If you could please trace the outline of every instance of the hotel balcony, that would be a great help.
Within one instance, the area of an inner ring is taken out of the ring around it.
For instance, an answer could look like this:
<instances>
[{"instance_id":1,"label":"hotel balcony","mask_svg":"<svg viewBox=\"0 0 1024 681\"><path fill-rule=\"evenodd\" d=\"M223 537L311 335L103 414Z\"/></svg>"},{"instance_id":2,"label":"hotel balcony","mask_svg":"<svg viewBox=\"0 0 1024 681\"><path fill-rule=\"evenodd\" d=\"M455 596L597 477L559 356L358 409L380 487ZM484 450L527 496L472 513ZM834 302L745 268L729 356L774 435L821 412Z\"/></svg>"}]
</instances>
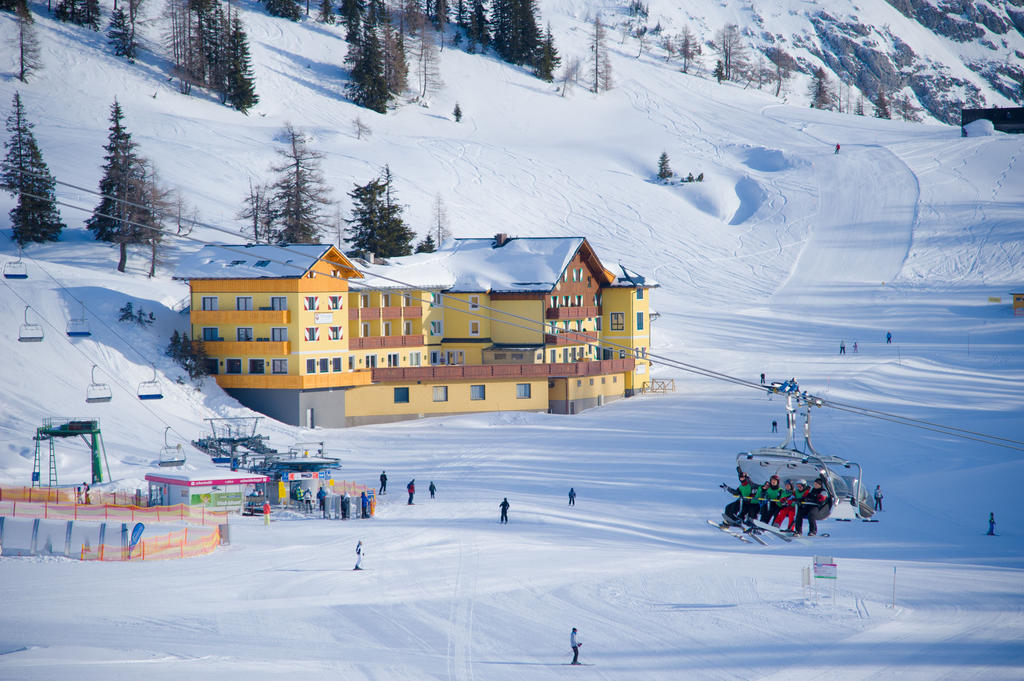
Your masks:
<instances>
[{"instance_id":1,"label":"hotel balcony","mask_svg":"<svg viewBox=\"0 0 1024 681\"><path fill-rule=\"evenodd\" d=\"M271 324L288 324L290 320L290 310L198 310L192 309L191 314L191 322L197 325L242 325L266 323Z\"/></svg>"},{"instance_id":2,"label":"hotel balcony","mask_svg":"<svg viewBox=\"0 0 1024 681\"><path fill-rule=\"evenodd\" d=\"M370 370L343 372L303 375L279 374L219 374L214 377L218 385L225 389L281 389L296 390L347 387L365 385L370 385L372 376Z\"/></svg>"},{"instance_id":3,"label":"hotel balcony","mask_svg":"<svg viewBox=\"0 0 1024 681\"><path fill-rule=\"evenodd\" d=\"M381 349L394 348L419 347L424 346L424 340L422 335L398 335L396 336L385 336L357 337L349 339L349 350L356 350Z\"/></svg>"},{"instance_id":4,"label":"hotel balcony","mask_svg":"<svg viewBox=\"0 0 1024 681\"><path fill-rule=\"evenodd\" d=\"M207 340L202 342L208 355L216 357L241 356L265 356L284 357L291 353L291 343L287 341L233 341L219 340L215 341Z\"/></svg>"},{"instance_id":5,"label":"hotel balcony","mask_svg":"<svg viewBox=\"0 0 1024 681\"><path fill-rule=\"evenodd\" d=\"M546 319L553 320L567 320L593 318L601 315L601 309L597 306L569 306L565 307L550 307L546 309Z\"/></svg>"},{"instance_id":6,"label":"hotel balcony","mask_svg":"<svg viewBox=\"0 0 1024 681\"><path fill-rule=\"evenodd\" d=\"M575 345L591 343L596 343L598 340L598 333L572 331L561 331L555 334L545 334L543 342L547 345Z\"/></svg>"},{"instance_id":7,"label":"hotel balcony","mask_svg":"<svg viewBox=\"0 0 1024 681\"><path fill-rule=\"evenodd\" d=\"M628 372L634 371L635 361L632 357L624 359L586 361L565 363L490 365L452 365L400 368L376 368L372 370L372 379L374 383L419 381L464 380L500 378L579 377Z\"/></svg>"}]
</instances>

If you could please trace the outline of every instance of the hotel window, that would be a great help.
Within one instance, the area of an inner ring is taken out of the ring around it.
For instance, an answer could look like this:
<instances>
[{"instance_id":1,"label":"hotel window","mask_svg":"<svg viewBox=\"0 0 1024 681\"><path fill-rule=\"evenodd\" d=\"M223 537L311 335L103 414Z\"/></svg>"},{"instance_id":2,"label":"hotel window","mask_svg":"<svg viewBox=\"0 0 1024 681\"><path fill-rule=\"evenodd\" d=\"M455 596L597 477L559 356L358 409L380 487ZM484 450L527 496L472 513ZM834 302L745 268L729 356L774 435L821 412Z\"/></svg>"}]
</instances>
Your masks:
<instances>
[{"instance_id":1,"label":"hotel window","mask_svg":"<svg viewBox=\"0 0 1024 681\"><path fill-rule=\"evenodd\" d=\"M356 359L355 355L348 355L348 371L355 371L355 365Z\"/></svg>"},{"instance_id":2,"label":"hotel window","mask_svg":"<svg viewBox=\"0 0 1024 681\"><path fill-rule=\"evenodd\" d=\"M430 365L440 365L442 362L442 357L440 351L434 350L430 350Z\"/></svg>"},{"instance_id":3,"label":"hotel window","mask_svg":"<svg viewBox=\"0 0 1024 681\"><path fill-rule=\"evenodd\" d=\"M550 350L550 363L556 363L556 350Z\"/></svg>"},{"instance_id":4,"label":"hotel window","mask_svg":"<svg viewBox=\"0 0 1024 681\"><path fill-rule=\"evenodd\" d=\"M319 373L327 373L329 370L329 358L319 358Z\"/></svg>"},{"instance_id":5,"label":"hotel window","mask_svg":"<svg viewBox=\"0 0 1024 681\"><path fill-rule=\"evenodd\" d=\"M271 370L273 374L288 374L288 359L272 359L271 362Z\"/></svg>"},{"instance_id":6,"label":"hotel window","mask_svg":"<svg viewBox=\"0 0 1024 681\"><path fill-rule=\"evenodd\" d=\"M387 353L387 366L391 368L400 367L400 358L399 353Z\"/></svg>"},{"instance_id":7,"label":"hotel window","mask_svg":"<svg viewBox=\"0 0 1024 681\"><path fill-rule=\"evenodd\" d=\"M265 374L265 360L261 359L249 359L249 374Z\"/></svg>"},{"instance_id":8,"label":"hotel window","mask_svg":"<svg viewBox=\"0 0 1024 681\"><path fill-rule=\"evenodd\" d=\"M625 313L621 312L612 312L610 315L610 327L612 331L620 331L624 330L624 319Z\"/></svg>"},{"instance_id":9,"label":"hotel window","mask_svg":"<svg viewBox=\"0 0 1024 681\"><path fill-rule=\"evenodd\" d=\"M279 311L287 310L287 298L283 296L274 296L270 298L270 306L272 310Z\"/></svg>"},{"instance_id":10,"label":"hotel window","mask_svg":"<svg viewBox=\"0 0 1024 681\"><path fill-rule=\"evenodd\" d=\"M381 307L390 307L391 299L390 294L381 294Z\"/></svg>"},{"instance_id":11,"label":"hotel window","mask_svg":"<svg viewBox=\"0 0 1024 681\"><path fill-rule=\"evenodd\" d=\"M316 359L306 359L306 374L316 374Z\"/></svg>"},{"instance_id":12,"label":"hotel window","mask_svg":"<svg viewBox=\"0 0 1024 681\"><path fill-rule=\"evenodd\" d=\"M288 327L272 327L271 330L271 340L275 342L288 342Z\"/></svg>"},{"instance_id":13,"label":"hotel window","mask_svg":"<svg viewBox=\"0 0 1024 681\"><path fill-rule=\"evenodd\" d=\"M442 335L443 331L443 326L441 321L431 321L430 324L430 335L434 336L438 336Z\"/></svg>"},{"instance_id":14,"label":"hotel window","mask_svg":"<svg viewBox=\"0 0 1024 681\"><path fill-rule=\"evenodd\" d=\"M409 387L395 387L394 390L394 403L399 404L404 404L409 403Z\"/></svg>"},{"instance_id":15,"label":"hotel window","mask_svg":"<svg viewBox=\"0 0 1024 681\"><path fill-rule=\"evenodd\" d=\"M370 303L370 298L369 294L360 294L360 307L365 308L369 307Z\"/></svg>"},{"instance_id":16,"label":"hotel window","mask_svg":"<svg viewBox=\"0 0 1024 681\"><path fill-rule=\"evenodd\" d=\"M253 341L253 327L238 327L236 331L236 340L240 342L246 342Z\"/></svg>"},{"instance_id":17,"label":"hotel window","mask_svg":"<svg viewBox=\"0 0 1024 681\"><path fill-rule=\"evenodd\" d=\"M318 297L314 296L305 296L304 299L304 310L318 310Z\"/></svg>"},{"instance_id":18,"label":"hotel window","mask_svg":"<svg viewBox=\"0 0 1024 681\"><path fill-rule=\"evenodd\" d=\"M343 337L342 334L342 326L330 326L329 329L329 336L330 340L339 340Z\"/></svg>"},{"instance_id":19,"label":"hotel window","mask_svg":"<svg viewBox=\"0 0 1024 681\"><path fill-rule=\"evenodd\" d=\"M643 289L639 288L636 291L636 299L639 300L643 300L644 296L644 292Z\"/></svg>"},{"instance_id":20,"label":"hotel window","mask_svg":"<svg viewBox=\"0 0 1024 681\"><path fill-rule=\"evenodd\" d=\"M230 374L242 374L242 359L225 359L225 373Z\"/></svg>"},{"instance_id":21,"label":"hotel window","mask_svg":"<svg viewBox=\"0 0 1024 681\"><path fill-rule=\"evenodd\" d=\"M367 368L377 368L377 354L371 354L366 356L366 364Z\"/></svg>"},{"instance_id":22,"label":"hotel window","mask_svg":"<svg viewBox=\"0 0 1024 681\"><path fill-rule=\"evenodd\" d=\"M204 311L216 311L218 308L218 298L215 296L203 296L201 303L201 309Z\"/></svg>"},{"instance_id":23,"label":"hotel window","mask_svg":"<svg viewBox=\"0 0 1024 681\"><path fill-rule=\"evenodd\" d=\"M626 350L620 348L619 353L619 359L625 359L626 355Z\"/></svg>"},{"instance_id":24,"label":"hotel window","mask_svg":"<svg viewBox=\"0 0 1024 681\"><path fill-rule=\"evenodd\" d=\"M480 322L475 320L469 322L469 336L480 336Z\"/></svg>"},{"instance_id":25,"label":"hotel window","mask_svg":"<svg viewBox=\"0 0 1024 681\"><path fill-rule=\"evenodd\" d=\"M433 398L433 402L448 402L448 386L433 386L432 390Z\"/></svg>"},{"instance_id":26,"label":"hotel window","mask_svg":"<svg viewBox=\"0 0 1024 681\"><path fill-rule=\"evenodd\" d=\"M370 323L366 322L361 324L360 333L361 337L369 337L371 332L370 327Z\"/></svg>"},{"instance_id":27,"label":"hotel window","mask_svg":"<svg viewBox=\"0 0 1024 681\"><path fill-rule=\"evenodd\" d=\"M582 306L582 295L577 295L575 301L575 305L578 306Z\"/></svg>"},{"instance_id":28,"label":"hotel window","mask_svg":"<svg viewBox=\"0 0 1024 681\"><path fill-rule=\"evenodd\" d=\"M595 323L594 330L594 331L598 331L598 332L602 330L602 317L598 316L594 318Z\"/></svg>"},{"instance_id":29,"label":"hotel window","mask_svg":"<svg viewBox=\"0 0 1024 681\"><path fill-rule=\"evenodd\" d=\"M479 296L475 295L469 297L469 308L474 310L479 308Z\"/></svg>"},{"instance_id":30,"label":"hotel window","mask_svg":"<svg viewBox=\"0 0 1024 681\"><path fill-rule=\"evenodd\" d=\"M342 357L332 357L332 372L341 372L343 369Z\"/></svg>"},{"instance_id":31,"label":"hotel window","mask_svg":"<svg viewBox=\"0 0 1024 681\"><path fill-rule=\"evenodd\" d=\"M516 385L516 399L531 399L531 384L527 383L520 383Z\"/></svg>"},{"instance_id":32,"label":"hotel window","mask_svg":"<svg viewBox=\"0 0 1024 681\"><path fill-rule=\"evenodd\" d=\"M485 400L486 390L485 385L470 385L470 399L476 401L481 400Z\"/></svg>"},{"instance_id":33,"label":"hotel window","mask_svg":"<svg viewBox=\"0 0 1024 681\"><path fill-rule=\"evenodd\" d=\"M412 305L412 295L408 293L407 293L403 295L403 305L407 307L413 306Z\"/></svg>"},{"instance_id":34,"label":"hotel window","mask_svg":"<svg viewBox=\"0 0 1024 681\"><path fill-rule=\"evenodd\" d=\"M440 293L431 293L431 303L430 303L432 307L440 305L442 301L442 297Z\"/></svg>"},{"instance_id":35,"label":"hotel window","mask_svg":"<svg viewBox=\"0 0 1024 681\"><path fill-rule=\"evenodd\" d=\"M306 341L319 341L319 328L315 327L306 327L305 330L305 335L304 337Z\"/></svg>"},{"instance_id":36,"label":"hotel window","mask_svg":"<svg viewBox=\"0 0 1024 681\"><path fill-rule=\"evenodd\" d=\"M390 321L387 321L382 323L382 336L391 336L392 324Z\"/></svg>"},{"instance_id":37,"label":"hotel window","mask_svg":"<svg viewBox=\"0 0 1024 681\"><path fill-rule=\"evenodd\" d=\"M342 297L333 295L329 297L329 309L333 310L337 310L341 309L342 305Z\"/></svg>"},{"instance_id":38,"label":"hotel window","mask_svg":"<svg viewBox=\"0 0 1024 681\"><path fill-rule=\"evenodd\" d=\"M422 353L417 351L418 352L411 352L409 355L409 362L410 366L417 367L421 365L422 357Z\"/></svg>"},{"instance_id":39,"label":"hotel window","mask_svg":"<svg viewBox=\"0 0 1024 681\"><path fill-rule=\"evenodd\" d=\"M558 306L558 297L552 294L551 298L550 307L555 308L559 307Z\"/></svg>"},{"instance_id":40,"label":"hotel window","mask_svg":"<svg viewBox=\"0 0 1024 681\"><path fill-rule=\"evenodd\" d=\"M644 330L644 325L643 312L636 312L636 326L637 330Z\"/></svg>"},{"instance_id":41,"label":"hotel window","mask_svg":"<svg viewBox=\"0 0 1024 681\"><path fill-rule=\"evenodd\" d=\"M412 321L405 321L403 324L403 335L412 335Z\"/></svg>"},{"instance_id":42,"label":"hotel window","mask_svg":"<svg viewBox=\"0 0 1024 681\"><path fill-rule=\"evenodd\" d=\"M253 308L253 298L250 296L237 296L236 299L236 310L243 311L251 311Z\"/></svg>"},{"instance_id":43,"label":"hotel window","mask_svg":"<svg viewBox=\"0 0 1024 681\"><path fill-rule=\"evenodd\" d=\"M220 340L218 328L216 327L203 327L202 332L202 337L203 341L216 341Z\"/></svg>"}]
</instances>

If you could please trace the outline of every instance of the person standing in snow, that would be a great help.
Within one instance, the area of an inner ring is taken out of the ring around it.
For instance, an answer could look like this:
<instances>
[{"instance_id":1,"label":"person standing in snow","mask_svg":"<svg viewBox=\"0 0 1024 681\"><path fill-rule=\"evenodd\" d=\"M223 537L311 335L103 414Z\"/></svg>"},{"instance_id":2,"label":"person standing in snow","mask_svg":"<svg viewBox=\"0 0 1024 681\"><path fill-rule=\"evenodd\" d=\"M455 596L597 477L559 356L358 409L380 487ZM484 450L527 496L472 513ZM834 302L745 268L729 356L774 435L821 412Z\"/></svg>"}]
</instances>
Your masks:
<instances>
[{"instance_id":1,"label":"person standing in snow","mask_svg":"<svg viewBox=\"0 0 1024 681\"><path fill-rule=\"evenodd\" d=\"M428 489L430 496L431 499L435 499L436 487L433 481L430 481Z\"/></svg>"},{"instance_id":2,"label":"person standing in snow","mask_svg":"<svg viewBox=\"0 0 1024 681\"><path fill-rule=\"evenodd\" d=\"M407 484L407 491L409 495L407 505L413 505L413 501L415 490L414 479Z\"/></svg>"},{"instance_id":3,"label":"person standing in snow","mask_svg":"<svg viewBox=\"0 0 1024 681\"><path fill-rule=\"evenodd\" d=\"M883 495L879 485L876 485L876 488L874 492L874 511L882 511L882 503Z\"/></svg>"},{"instance_id":4,"label":"person standing in snow","mask_svg":"<svg viewBox=\"0 0 1024 681\"><path fill-rule=\"evenodd\" d=\"M576 492L575 494L574 488L571 487L568 494L569 502L568 506L574 506L575 504Z\"/></svg>"},{"instance_id":5,"label":"person standing in snow","mask_svg":"<svg viewBox=\"0 0 1024 681\"><path fill-rule=\"evenodd\" d=\"M321 485L316 495L318 500L319 507L322 513L322 518L327 518L327 514L326 501L327 494L325 488Z\"/></svg>"},{"instance_id":6,"label":"person standing in snow","mask_svg":"<svg viewBox=\"0 0 1024 681\"><path fill-rule=\"evenodd\" d=\"M361 564L363 556L363 551L362 544L361 540L358 540L356 548L356 555L357 557L355 565L354 570L362 570Z\"/></svg>"},{"instance_id":7,"label":"person standing in snow","mask_svg":"<svg viewBox=\"0 0 1024 681\"><path fill-rule=\"evenodd\" d=\"M306 488L302 494L302 498L305 504L306 508L306 513L312 513L312 494L310 489Z\"/></svg>"},{"instance_id":8,"label":"person standing in snow","mask_svg":"<svg viewBox=\"0 0 1024 681\"><path fill-rule=\"evenodd\" d=\"M839 351L839 354L844 355L846 351L845 340L841 340Z\"/></svg>"},{"instance_id":9,"label":"person standing in snow","mask_svg":"<svg viewBox=\"0 0 1024 681\"><path fill-rule=\"evenodd\" d=\"M499 505L500 511L500 524L507 524L508 522L507 512L510 505L506 496Z\"/></svg>"},{"instance_id":10,"label":"person standing in snow","mask_svg":"<svg viewBox=\"0 0 1024 681\"><path fill-rule=\"evenodd\" d=\"M265 527L269 528L271 520L271 508L268 500L265 500L262 508L263 512Z\"/></svg>"},{"instance_id":11,"label":"person standing in snow","mask_svg":"<svg viewBox=\"0 0 1024 681\"><path fill-rule=\"evenodd\" d=\"M571 664L576 665L580 664L578 660L579 650L582 644L581 639L576 628L573 626L570 636L570 645L573 652L573 658Z\"/></svg>"},{"instance_id":12,"label":"person standing in snow","mask_svg":"<svg viewBox=\"0 0 1024 681\"><path fill-rule=\"evenodd\" d=\"M773 433L776 433L778 425L777 420L773 420L771 424Z\"/></svg>"},{"instance_id":13,"label":"person standing in snow","mask_svg":"<svg viewBox=\"0 0 1024 681\"><path fill-rule=\"evenodd\" d=\"M765 385L766 381L766 374L763 372L761 372L760 377L760 383L761 385Z\"/></svg>"},{"instance_id":14,"label":"person standing in snow","mask_svg":"<svg viewBox=\"0 0 1024 681\"><path fill-rule=\"evenodd\" d=\"M990 516L988 521L989 525L989 530L988 528L987 536L996 536L994 531L996 523L994 519L994 512L990 512Z\"/></svg>"},{"instance_id":15,"label":"person standing in snow","mask_svg":"<svg viewBox=\"0 0 1024 681\"><path fill-rule=\"evenodd\" d=\"M379 478L380 480L380 487L379 494L383 494L386 492L387 480L386 472L382 471Z\"/></svg>"},{"instance_id":16,"label":"person standing in snow","mask_svg":"<svg viewBox=\"0 0 1024 681\"><path fill-rule=\"evenodd\" d=\"M835 149L834 154L839 154L840 150L840 145L838 142L835 146Z\"/></svg>"},{"instance_id":17,"label":"person standing in snow","mask_svg":"<svg viewBox=\"0 0 1024 681\"><path fill-rule=\"evenodd\" d=\"M856 354L858 353L858 343L855 341L854 340L853 347L853 353Z\"/></svg>"},{"instance_id":18,"label":"person standing in snow","mask_svg":"<svg viewBox=\"0 0 1024 681\"><path fill-rule=\"evenodd\" d=\"M361 517L365 519L365 518L369 518L369 501L365 491L362 491L360 500L361 506Z\"/></svg>"},{"instance_id":19,"label":"person standing in snow","mask_svg":"<svg viewBox=\"0 0 1024 681\"><path fill-rule=\"evenodd\" d=\"M886 342L887 344L891 344L892 340L892 336L891 332L887 332L886 335Z\"/></svg>"}]
</instances>

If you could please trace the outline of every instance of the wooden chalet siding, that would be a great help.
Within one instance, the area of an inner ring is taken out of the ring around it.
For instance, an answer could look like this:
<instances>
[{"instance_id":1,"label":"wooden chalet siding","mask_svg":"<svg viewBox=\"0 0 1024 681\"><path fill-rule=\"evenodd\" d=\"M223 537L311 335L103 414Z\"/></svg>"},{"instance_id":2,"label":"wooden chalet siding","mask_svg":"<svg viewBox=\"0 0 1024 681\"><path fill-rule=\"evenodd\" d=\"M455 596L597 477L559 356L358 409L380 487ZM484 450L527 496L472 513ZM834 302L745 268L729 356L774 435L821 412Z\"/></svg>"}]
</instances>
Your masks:
<instances>
[{"instance_id":1,"label":"wooden chalet siding","mask_svg":"<svg viewBox=\"0 0 1024 681\"><path fill-rule=\"evenodd\" d=\"M372 370L373 382L401 382L431 380L453 380L517 378L578 377L632 372L636 363L633 358L622 359L554 364L512 364L490 365L446 366L407 368L378 368Z\"/></svg>"}]
</instances>

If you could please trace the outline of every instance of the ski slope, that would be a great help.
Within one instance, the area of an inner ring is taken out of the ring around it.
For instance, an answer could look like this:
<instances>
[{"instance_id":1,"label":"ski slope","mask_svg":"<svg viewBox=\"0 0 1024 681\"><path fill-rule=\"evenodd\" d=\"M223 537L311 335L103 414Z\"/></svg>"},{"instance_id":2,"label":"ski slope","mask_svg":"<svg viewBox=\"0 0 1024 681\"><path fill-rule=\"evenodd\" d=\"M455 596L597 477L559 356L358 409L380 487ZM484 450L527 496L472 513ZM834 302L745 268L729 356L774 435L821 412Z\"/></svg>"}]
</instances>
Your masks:
<instances>
[{"instance_id":1,"label":"ski slope","mask_svg":"<svg viewBox=\"0 0 1024 681\"><path fill-rule=\"evenodd\" d=\"M578 88L566 94L492 58L446 48L441 57L445 85L425 107L411 103L383 117L344 102L340 30L272 20L244 1L262 103L246 118L204 96L177 95L160 58L147 52L134 70L101 52L102 38L39 17L46 67L29 86L0 79L0 102L21 91L47 161L68 204L93 208L110 103L117 97L140 149L201 214L191 239L171 239L157 278L147 279L144 253L133 253L127 275L115 273L115 252L83 231L84 212L61 208L69 229L60 243L28 247L29 280L1 283L0 482L25 485L32 467L33 433L44 417L86 415L100 417L115 488L136 489L153 468L168 425L171 444L199 437L206 418L250 414L209 382L195 390L162 353L172 331L188 324L177 309L188 288L170 277L180 256L242 228L234 218L251 178L266 178L285 121L309 133L338 199L389 163L410 224L425 235L434 196L443 196L455 236L585 235L608 267L620 263L654 278L654 352L750 380L795 378L812 394L1024 442L1024 329L1007 302L1024 280L1024 183L1019 181L1024 139L1002 135L966 140L955 130L807 110L793 85L790 102L692 74L612 40L616 88L597 97ZM344 460L343 477L371 485L385 469L392 485L373 521L344 523L280 514L268 531L257 518L232 522L230 546L191 561L98 565L60 559L0 558L0 679L278 679L282 677L490 681L586 678L655 681L681 678L763 680L824 673L835 679L1024 679L1024 543L1013 484L1024 475L1021 452L828 409L814 411L815 446L863 464L866 484L886 492L879 524L825 522L830 537L808 543L745 545L708 526L729 499L717 486L733 480L736 452L782 440L769 424L784 417L780 400L662 364L655 375L676 380L677 393L633 398L575 416L500 413L339 430L304 430L264 420L260 428L275 446L320 439ZM584 54L586 2L546 6L564 55ZM839 566L835 592L814 599L801 588L801 571L815 555L833 556ZM69 444L59 450L60 482L72 484L88 477L88 453ZM703 183L664 185L653 179L662 150L680 174L704 172ZM45 322L46 339L35 345L15 341L26 304ZM116 393L110 404L83 403L93 364ZM91 338L70 340L62 332L83 301L94 329ZM156 315L151 328L117 323L117 310L127 301ZM401 489L409 479L438 485L438 498L407 505ZM141 403L134 392L154 372L163 382L165 399ZM583 668L566 670L572 626L583 634ZM357 115L374 129L370 139L356 140L350 128ZM365 543L365 572L352 572L356 541ZM189 452L189 470L210 470L204 456ZM509 525L497 524L501 498L511 502ZM0 261L18 257L10 242L0 238ZM448 114L457 100L466 115L458 125ZM983 536L993 511L999 537Z\"/></svg>"}]
</instances>

